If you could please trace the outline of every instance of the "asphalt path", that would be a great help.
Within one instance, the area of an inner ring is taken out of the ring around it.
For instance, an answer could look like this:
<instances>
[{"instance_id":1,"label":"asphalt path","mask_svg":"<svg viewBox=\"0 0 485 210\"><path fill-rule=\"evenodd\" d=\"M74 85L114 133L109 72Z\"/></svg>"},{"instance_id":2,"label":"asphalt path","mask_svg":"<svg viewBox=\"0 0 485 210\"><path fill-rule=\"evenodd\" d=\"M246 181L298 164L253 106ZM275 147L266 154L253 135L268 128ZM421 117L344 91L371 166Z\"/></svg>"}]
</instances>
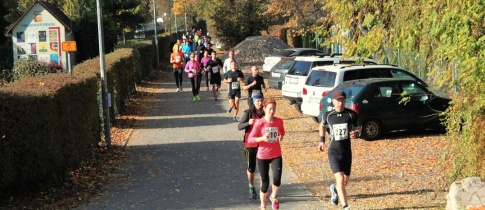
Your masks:
<instances>
[{"instance_id":1,"label":"asphalt path","mask_svg":"<svg viewBox=\"0 0 485 210\"><path fill-rule=\"evenodd\" d=\"M237 129L237 123L232 121L232 115L227 112L228 103L226 87L223 83L223 89L219 91L219 101L214 101L211 92L203 89L200 94L202 100L193 102L189 79L184 78L184 92L175 92L175 85L171 78L159 83L162 90L156 93L156 99L150 106L151 108L134 129L126 147L127 157L124 166L118 171L110 175L114 180L103 196L91 200L87 204L76 209L258 209L260 203L259 199L249 199L248 186L247 182L242 140L243 132ZM282 184L279 195L280 199L280 209L323 209L323 204L317 196L313 196L298 180L284 161ZM247 104L245 98L241 102L241 110L238 117L242 116L242 110L247 109ZM256 188L259 192L259 174L256 172ZM271 204L268 198L267 209L271 209Z\"/></svg>"}]
</instances>

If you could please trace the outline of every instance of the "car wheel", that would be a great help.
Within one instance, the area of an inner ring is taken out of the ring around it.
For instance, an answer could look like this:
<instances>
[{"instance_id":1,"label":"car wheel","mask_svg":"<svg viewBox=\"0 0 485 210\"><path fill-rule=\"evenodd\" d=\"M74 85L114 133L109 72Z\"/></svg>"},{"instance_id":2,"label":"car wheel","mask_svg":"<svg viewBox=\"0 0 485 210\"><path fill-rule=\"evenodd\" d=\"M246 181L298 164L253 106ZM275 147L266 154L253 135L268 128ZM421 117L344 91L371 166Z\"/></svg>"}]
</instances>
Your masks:
<instances>
[{"instance_id":1,"label":"car wheel","mask_svg":"<svg viewBox=\"0 0 485 210\"><path fill-rule=\"evenodd\" d=\"M301 103L294 103L293 106L299 113L302 113L301 107Z\"/></svg>"},{"instance_id":2,"label":"car wheel","mask_svg":"<svg viewBox=\"0 0 485 210\"><path fill-rule=\"evenodd\" d=\"M381 134L382 130L382 126L381 126L380 122L374 119L370 119L370 120L365 121L362 127L362 130L361 137L366 140L374 140L378 138Z\"/></svg>"},{"instance_id":3,"label":"car wheel","mask_svg":"<svg viewBox=\"0 0 485 210\"><path fill-rule=\"evenodd\" d=\"M320 123L318 121L318 117L312 117L312 118L316 123Z\"/></svg>"}]
</instances>

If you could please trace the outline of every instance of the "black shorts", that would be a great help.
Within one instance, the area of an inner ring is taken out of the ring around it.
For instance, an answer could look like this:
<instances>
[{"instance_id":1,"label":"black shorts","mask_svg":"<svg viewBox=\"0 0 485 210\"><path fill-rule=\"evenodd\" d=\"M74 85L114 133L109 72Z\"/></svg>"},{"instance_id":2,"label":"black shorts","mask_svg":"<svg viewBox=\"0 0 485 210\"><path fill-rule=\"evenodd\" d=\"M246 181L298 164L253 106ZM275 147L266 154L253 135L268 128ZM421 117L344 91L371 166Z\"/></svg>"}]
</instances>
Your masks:
<instances>
[{"instance_id":1,"label":"black shorts","mask_svg":"<svg viewBox=\"0 0 485 210\"><path fill-rule=\"evenodd\" d=\"M247 169L250 173L254 173L255 172L256 164L256 160L258 148L256 147L254 148L244 148L244 152L246 157L247 165Z\"/></svg>"},{"instance_id":2,"label":"black shorts","mask_svg":"<svg viewBox=\"0 0 485 210\"><path fill-rule=\"evenodd\" d=\"M213 85L211 84L216 84L217 86L221 86L221 75L219 74L211 74L210 77L210 84Z\"/></svg>"},{"instance_id":3,"label":"black shorts","mask_svg":"<svg viewBox=\"0 0 485 210\"><path fill-rule=\"evenodd\" d=\"M328 152L328 156L329 162L331 169L334 174L338 172L343 172L345 175L350 176L351 172L352 158L352 154L350 150L346 152L329 149Z\"/></svg>"},{"instance_id":4,"label":"black shorts","mask_svg":"<svg viewBox=\"0 0 485 210\"><path fill-rule=\"evenodd\" d=\"M234 92L229 92L228 94L228 98L233 99L235 99L237 96L237 98L241 98L241 91L232 91Z\"/></svg>"}]
</instances>

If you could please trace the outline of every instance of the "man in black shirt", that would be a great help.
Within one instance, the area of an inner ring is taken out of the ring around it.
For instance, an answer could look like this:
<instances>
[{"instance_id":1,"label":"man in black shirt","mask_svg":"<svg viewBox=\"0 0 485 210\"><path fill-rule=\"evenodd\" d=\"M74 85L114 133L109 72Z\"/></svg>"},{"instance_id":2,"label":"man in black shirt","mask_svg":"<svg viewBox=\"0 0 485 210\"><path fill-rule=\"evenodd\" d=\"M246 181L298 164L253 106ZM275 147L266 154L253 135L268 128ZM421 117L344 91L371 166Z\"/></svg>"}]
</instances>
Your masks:
<instances>
[{"instance_id":1,"label":"man in black shirt","mask_svg":"<svg viewBox=\"0 0 485 210\"><path fill-rule=\"evenodd\" d=\"M214 100L217 101L217 92L221 86L221 76L220 72L222 68L223 64L222 62L217 56L215 51L213 51L211 55L212 59L208 61L206 69L207 67L209 71L209 73L210 83L212 87L212 91L214 96Z\"/></svg>"},{"instance_id":2,"label":"man in black shirt","mask_svg":"<svg viewBox=\"0 0 485 210\"><path fill-rule=\"evenodd\" d=\"M341 89L334 92L332 99L332 104L336 108L323 114L319 128L320 140L318 147L319 151L324 151L325 137L325 132L329 132L330 140L328 150L328 157L331 169L336 179L336 184L331 184L330 189L332 196L331 201L334 206L338 205L339 198L344 209L349 209L347 201L347 193L345 188L348 183L351 170L352 159L351 144L350 140L359 137L360 129L357 124L357 113L349 109L345 108L346 94Z\"/></svg>"},{"instance_id":3,"label":"man in black shirt","mask_svg":"<svg viewBox=\"0 0 485 210\"><path fill-rule=\"evenodd\" d=\"M229 88L228 94L229 102L229 106L228 111L230 114L232 110L234 110L234 114L233 121L237 123L237 116L239 108L239 100L241 97L241 92L240 83L243 82L244 76L240 69L238 71L236 61L232 60L230 66L231 64L231 71L226 72L224 76L224 82L228 84Z\"/></svg>"},{"instance_id":4,"label":"man in black shirt","mask_svg":"<svg viewBox=\"0 0 485 210\"><path fill-rule=\"evenodd\" d=\"M267 90L266 86L264 82L264 78L260 75L259 74L259 70L256 66L252 66L251 69L251 75L247 77L246 81L245 79L243 90L247 90L248 92L248 107L251 107L253 104L252 96L259 94L263 95L262 90L267 91Z\"/></svg>"}]
</instances>

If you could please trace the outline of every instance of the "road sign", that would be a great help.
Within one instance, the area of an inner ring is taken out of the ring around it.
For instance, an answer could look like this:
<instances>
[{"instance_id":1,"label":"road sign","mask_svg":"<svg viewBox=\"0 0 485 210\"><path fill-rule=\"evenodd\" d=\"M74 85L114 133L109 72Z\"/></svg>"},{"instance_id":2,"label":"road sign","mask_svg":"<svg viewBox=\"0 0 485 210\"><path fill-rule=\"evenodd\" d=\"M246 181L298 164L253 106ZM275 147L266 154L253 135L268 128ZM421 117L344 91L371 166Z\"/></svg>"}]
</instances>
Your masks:
<instances>
[{"instance_id":1,"label":"road sign","mask_svg":"<svg viewBox=\"0 0 485 210\"><path fill-rule=\"evenodd\" d=\"M76 42L74 41L64 41L66 42L62 42L62 51L66 51L69 52L73 51L77 51Z\"/></svg>"}]
</instances>

